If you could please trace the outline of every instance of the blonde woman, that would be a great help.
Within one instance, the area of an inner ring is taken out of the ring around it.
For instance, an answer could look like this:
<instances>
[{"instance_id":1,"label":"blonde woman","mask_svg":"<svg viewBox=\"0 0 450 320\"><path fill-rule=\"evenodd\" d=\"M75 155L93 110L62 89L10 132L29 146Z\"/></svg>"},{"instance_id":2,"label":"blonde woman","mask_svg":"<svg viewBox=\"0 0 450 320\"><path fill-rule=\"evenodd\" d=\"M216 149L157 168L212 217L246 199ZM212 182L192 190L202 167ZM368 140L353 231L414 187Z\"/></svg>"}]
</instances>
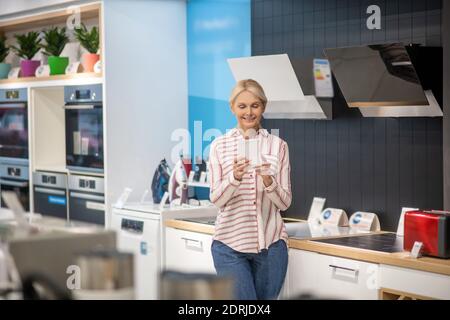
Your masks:
<instances>
[{"instance_id":1,"label":"blonde woman","mask_svg":"<svg viewBox=\"0 0 450 320\"><path fill-rule=\"evenodd\" d=\"M210 149L210 199L219 209L211 250L217 275L234 277L236 299L276 299L282 287L286 273L288 260L286 230L279 211L285 211L291 204L290 168L288 147L286 142L262 128L260 124L267 102L263 88L256 81L249 79L239 81L232 91L230 98L231 111L237 119L237 127L229 131L224 135L214 140ZM262 165L251 166L249 160L238 156L238 144L243 142L243 139L256 139L260 156L264 160Z\"/></svg>"}]
</instances>

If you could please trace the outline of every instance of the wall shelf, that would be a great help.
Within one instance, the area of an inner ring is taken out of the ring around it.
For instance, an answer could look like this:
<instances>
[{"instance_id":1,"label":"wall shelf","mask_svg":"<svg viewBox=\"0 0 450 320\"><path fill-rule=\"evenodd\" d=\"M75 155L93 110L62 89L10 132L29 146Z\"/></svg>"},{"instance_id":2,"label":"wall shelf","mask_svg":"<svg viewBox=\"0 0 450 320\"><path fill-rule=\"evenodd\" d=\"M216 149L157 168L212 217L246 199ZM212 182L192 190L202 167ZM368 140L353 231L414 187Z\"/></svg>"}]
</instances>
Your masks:
<instances>
[{"instance_id":1,"label":"wall shelf","mask_svg":"<svg viewBox=\"0 0 450 320\"><path fill-rule=\"evenodd\" d=\"M73 85L88 84L103 83L103 73L92 73L79 73L71 75L55 75L43 77L26 77L14 79L0 79L0 88L4 89L8 88L25 87L46 87L50 86Z\"/></svg>"},{"instance_id":2,"label":"wall shelf","mask_svg":"<svg viewBox=\"0 0 450 320\"><path fill-rule=\"evenodd\" d=\"M102 7L102 3L96 2L97 3L84 4L67 7L30 15L24 15L17 17L6 18L0 19L0 35L5 36L7 41L14 41L8 45L16 43L13 39L15 34L19 34L34 30L39 32L51 26L65 26L76 13L80 13L80 22L86 24L89 29L90 25L98 27L99 35L99 48L100 60L102 60L103 54ZM15 79L0 79L0 88L4 89L26 87L48 87L53 86L76 85L103 83L103 73L85 72L87 73L79 73L72 75L55 75L43 77L22 77ZM7 62L12 64L12 67L18 67L19 60L17 56L10 54L7 58L11 58ZM80 56L77 60L81 60Z\"/></svg>"}]
</instances>

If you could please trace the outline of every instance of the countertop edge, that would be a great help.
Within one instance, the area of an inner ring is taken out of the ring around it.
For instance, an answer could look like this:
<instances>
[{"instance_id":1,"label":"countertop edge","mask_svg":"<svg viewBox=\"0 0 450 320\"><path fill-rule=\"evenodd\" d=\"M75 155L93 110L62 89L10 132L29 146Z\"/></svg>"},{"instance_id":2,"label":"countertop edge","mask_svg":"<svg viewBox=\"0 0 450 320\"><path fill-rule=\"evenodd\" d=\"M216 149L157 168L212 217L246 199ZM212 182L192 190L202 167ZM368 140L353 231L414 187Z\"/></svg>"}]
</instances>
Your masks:
<instances>
[{"instance_id":1,"label":"countertop edge","mask_svg":"<svg viewBox=\"0 0 450 320\"><path fill-rule=\"evenodd\" d=\"M348 247L324 243L315 242L307 239L303 240L290 238L288 241L289 248L315 252L323 254L374 263L394 266L434 273L450 276L450 260L442 260L437 258L427 257L422 257L418 259L410 258L408 252L387 253ZM173 219L165 220L165 226L188 231L212 235L214 234L214 226L198 223Z\"/></svg>"},{"instance_id":2,"label":"countertop edge","mask_svg":"<svg viewBox=\"0 0 450 320\"><path fill-rule=\"evenodd\" d=\"M440 274L450 276L450 261L429 257L423 257L416 259L410 258L408 252L387 253L348 247L324 243L315 242L310 240L305 240L289 239L289 248L310 251L329 255L363 261L394 266Z\"/></svg>"}]
</instances>

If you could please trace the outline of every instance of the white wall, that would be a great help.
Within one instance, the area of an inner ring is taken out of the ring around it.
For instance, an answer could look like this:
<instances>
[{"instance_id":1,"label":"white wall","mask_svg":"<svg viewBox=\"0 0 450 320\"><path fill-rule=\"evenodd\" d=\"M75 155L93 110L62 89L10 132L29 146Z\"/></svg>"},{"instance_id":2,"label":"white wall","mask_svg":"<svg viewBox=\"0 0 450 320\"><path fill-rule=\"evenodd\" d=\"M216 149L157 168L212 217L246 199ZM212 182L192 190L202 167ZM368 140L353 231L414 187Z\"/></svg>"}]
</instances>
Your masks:
<instances>
[{"instance_id":1,"label":"white wall","mask_svg":"<svg viewBox=\"0 0 450 320\"><path fill-rule=\"evenodd\" d=\"M163 157L169 158L171 149L175 144L170 138L174 129L187 127L187 59L186 36L186 2L181 0L155 0L151 1L131 0L109 0L104 2L104 16L105 44L104 48L105 92L106 145L105 152L106 203L109 214L112 205L126 186L134 189L129 200L139 200L145 189L150 188L151 180L156 166Z\"/></svg>"}]
</instances>

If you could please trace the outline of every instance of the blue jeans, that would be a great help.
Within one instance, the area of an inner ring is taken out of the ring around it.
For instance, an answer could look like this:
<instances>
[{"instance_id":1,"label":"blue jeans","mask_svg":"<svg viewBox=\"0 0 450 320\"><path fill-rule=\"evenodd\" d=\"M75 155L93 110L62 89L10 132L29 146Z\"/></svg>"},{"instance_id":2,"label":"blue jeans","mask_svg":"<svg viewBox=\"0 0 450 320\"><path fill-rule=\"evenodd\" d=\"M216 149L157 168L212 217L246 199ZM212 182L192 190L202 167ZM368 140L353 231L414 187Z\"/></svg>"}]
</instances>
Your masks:
<instances>
[{"instance_id":1,"label":"blue jeans","mask_svg":"<svg viewBox=\"0 0 450 320\"><path fill-rule=\"evenodd\" d=\"M286 274L288 259L288 255L286 243L281 239L259 253L244 253L236 251L219 241L214 240L211 247L212 254L216 271L219 276L229 276L234 279L235 289L235 298L239 300L277 299L283 285Z\"/></svg>"}]
</instances>

